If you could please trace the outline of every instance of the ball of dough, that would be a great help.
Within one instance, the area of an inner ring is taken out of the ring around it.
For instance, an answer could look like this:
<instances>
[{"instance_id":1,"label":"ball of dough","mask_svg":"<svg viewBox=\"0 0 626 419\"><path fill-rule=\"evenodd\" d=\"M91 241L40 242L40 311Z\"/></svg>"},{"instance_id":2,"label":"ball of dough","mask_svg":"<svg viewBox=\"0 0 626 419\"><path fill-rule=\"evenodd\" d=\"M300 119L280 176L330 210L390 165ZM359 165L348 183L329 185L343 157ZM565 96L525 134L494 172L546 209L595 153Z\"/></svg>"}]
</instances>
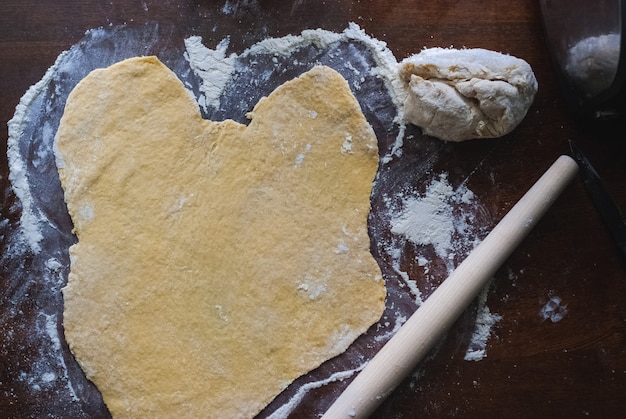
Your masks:
<instances>
[{"instance_id":1,"label":"ball of dough","mask_svg":"<svg viewBox=\"0 0 626 419\"><path fill-rule=\"evenodd\" d=\"M406 122L414 124L422 128L424 133L447 141L462 141L471 139L499 137L509 133L522 121L534 99L537 89L537 81L529 64L524 60L508 55L483 49L453 49L433 48L425 50L402 61L399 67L399 75L408 91L404 102Z\"/></svg>"}]
</instances>

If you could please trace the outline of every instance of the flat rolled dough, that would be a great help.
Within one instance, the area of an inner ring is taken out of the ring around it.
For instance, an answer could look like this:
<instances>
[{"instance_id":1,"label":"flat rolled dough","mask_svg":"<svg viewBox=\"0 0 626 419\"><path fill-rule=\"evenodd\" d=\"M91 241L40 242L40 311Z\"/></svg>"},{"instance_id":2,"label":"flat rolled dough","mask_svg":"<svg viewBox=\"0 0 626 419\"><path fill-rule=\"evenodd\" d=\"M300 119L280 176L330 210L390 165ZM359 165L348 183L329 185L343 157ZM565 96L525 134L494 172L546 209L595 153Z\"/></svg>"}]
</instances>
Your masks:
<instances>
[{"instance_id":1,"label":"flat rolled dough","mask_svg":"<svg viewBox=\"0 0 626 419\"><path fill-rule=\"evenodd\" d=\"M133 58L91 73L70 94L56 139L57 165L78 241L70 250L71 268L67 286L63 289L65 338L86 374L98 387L114 417L253 417L292 381L340 353L379 319L384 309L385 288L378 265L372 257L367 229L370 193L378 162L377 140L344 79L331 68L317 67L280 87L253 108L248 127L230 120L214 122L201 119L197 104L173 73L154 57Z\"/></svg>"}]
</instances>

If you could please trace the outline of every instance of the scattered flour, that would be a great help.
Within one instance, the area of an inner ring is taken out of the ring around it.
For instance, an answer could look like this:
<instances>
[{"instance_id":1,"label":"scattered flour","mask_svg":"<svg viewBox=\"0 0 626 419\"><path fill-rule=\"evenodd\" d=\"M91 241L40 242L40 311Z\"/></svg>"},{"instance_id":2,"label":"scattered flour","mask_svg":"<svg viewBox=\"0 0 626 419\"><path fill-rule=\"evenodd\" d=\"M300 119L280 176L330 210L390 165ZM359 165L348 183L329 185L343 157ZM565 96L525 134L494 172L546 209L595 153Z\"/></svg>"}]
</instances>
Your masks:
<instances>
[{"instance_id":1,"label":"scattered flour","mask_svg":"<svg viewBox=\"0 0 626 419\"><path fill-rule=\"evenodd\" d=\"M232 0L234 1L227 0L221 10L223 14L228 15L238 15L242 11L252 10L253 11L258 9L260 4L255 0Z\"/></svg>"},{"instance_id":2,"label":"scattered flour","mask_svg":"<svg viewBox=\"0 0 626 419\"><path fill-rule=\"evenodd\" d=\"M489 287L486 287L478 297L478 303L475 329L472 335L470 343L463 358L468 361L478 361L482 359L486 356L486 347L487 341L491 334L493 326L503 318L499 314L491 313L486 303L489 291Z\"/></svg>"},{"instance_id":3,"label":"scattered flour","mask_svg":"<svg viewBox=\"0 0 626 419\"><path fill-rule=\"evenodd\" d=\"M455 268L453 260L455 253L465 247L473 248L477 243L474 235L470 234L472 218L472 213L457 212L458 206L470 206L476 202L475 195L464 184L455 189L449 184L447 173L443 173L429 183L423 195L405 197L398 214L391 219L391 232L404 238L417 245L432 246L437 256L445 260L450 272ZM428 269L428 259L422 256L417 259L418 263Z\"/></svg>"},{"instance_id":4,"label":"scattered flour","mask_svg":"<svg viewBox=\"0 0 626 419\"><path fill-rule=\"evenodd\" d=\"M224 88L231 78L235 66L236 54L225 55L229 42L228 38L223 39L214 50L207 48L202 45L202 38L198 36L193 36L185 39L186 52L185 57L189 62L192 69L195 73L201 77L202 83L200 88L201 96L197 98L199 105L206 111L208 106L218 107L220 96Z\"/></svg>"},{"instance_id":5,"label":"scattered flour","mask_svg":"<svg viewBox=\"0 0 626 419\"><path fill-rule=\"evenodd\" d=\"M277 409L266 418L271 419L284 419L288 418L294 408L298 406L298 405L309 391L318 388L335 381L342 381L350 377L364 368L366 364L363 364L355 369L337 372L325 379L307 383L299 387L294 396L286 403Z\"/></svg>"},{"instance_id":6,"label":"scattered flour","mask_svg":"<svg viewBox=\"0 0 626 419\"><path fill-rule=\"evenodd\" d=\"M432 245L439 257L446 258L451 245L453 232L455 231L454 218L452 214L453 209L451 201L455 195L452 187L447 181L445 175L441 175L438 180L433 181L428 187L424 195L419 197L410 197L405 201L403 210L398 217L392 220L391 230L392 234L402 235L412 242L419 245Z\"/></svg>"},{"instance_id":7,"label":"scattered flour","mask_svg":"<svg viewBox=\"0 0 626 419\"><path fill-rule=\"evenodd\" d=\"M401 327L408 319L406 316L397 316L393 329L389 330L385 333L381 334L377 334L374 338L377 342L384 342L391 338L392 336L396 334ZM386 323L382 326L388 327L391 325L388 323Z\"/></svg>"},{"instance_id":8,"label":"scattered flour","mask_svg":"<svg viewBox=\"0 0 626 419\"><path fill-rule=\"evenodd\" d=\"M568 312L567 305L563 304L562 299L557 296L551 296L544 306L541 308L540 315L544 321L549 320L552 322L558 322L566 316Z\"/></svg>"},{"instance_id":9,"label":"scattered flour","mask_svg":"<svg viewBox=\"0 0 626 419\"><path fill-rule=\"evenodd\" d=\"M21 231L31 251L38 254L41 250L40 243L43 237L40 225L47 222L34 203L28 179L27 164L20 156L19 141L27 125L33 122L27 116L29 108L38 98L42 91L46 89L57 72L60 64L67 52L63 52L57 59L53 66L49 68L41 80L29 88L23 96L16 108L13 118L8 121L8 132L7 153L10 166L9 178L13 189L22 206L20 225Z\"/></svg>"}]
</instances>

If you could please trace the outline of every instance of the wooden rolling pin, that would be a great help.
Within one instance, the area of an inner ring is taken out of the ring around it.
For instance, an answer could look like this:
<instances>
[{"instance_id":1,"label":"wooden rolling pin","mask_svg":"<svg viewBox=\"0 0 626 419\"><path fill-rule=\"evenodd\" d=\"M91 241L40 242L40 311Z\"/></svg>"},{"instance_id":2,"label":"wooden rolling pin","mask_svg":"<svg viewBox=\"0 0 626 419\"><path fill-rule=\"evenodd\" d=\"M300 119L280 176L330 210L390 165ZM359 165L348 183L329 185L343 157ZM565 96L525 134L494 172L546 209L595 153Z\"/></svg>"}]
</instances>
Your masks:
<instances>
[{"instance_id":1,"label":"wooden rolling pin","mask_svg":"<svg viewBox=\"0 0 626 419\"><path fill-rule=\"evenodd\" d=\"M321 419L351 419L368 417L375 409L416 366L488 283L498 269L553 203L577 172L577 164L571 157L563 155L558 159L494 228L491 232L429 297L355 378L324 415Z\"/></svg>"}]
</instances>

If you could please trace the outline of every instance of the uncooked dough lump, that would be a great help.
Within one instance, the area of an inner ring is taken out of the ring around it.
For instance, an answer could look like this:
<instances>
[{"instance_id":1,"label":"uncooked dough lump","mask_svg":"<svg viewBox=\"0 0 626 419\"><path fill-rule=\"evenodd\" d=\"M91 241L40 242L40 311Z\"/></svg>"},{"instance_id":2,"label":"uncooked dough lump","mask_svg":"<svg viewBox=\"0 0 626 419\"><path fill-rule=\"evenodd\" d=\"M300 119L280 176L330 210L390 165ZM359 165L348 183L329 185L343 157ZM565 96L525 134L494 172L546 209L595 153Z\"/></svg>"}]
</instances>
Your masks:
<instances>
[{"instance_id":1,"label":"uncooked dough lump","mask_svg":"<svg viewBox=\"0 0 626 419\"><path fill-rule=\"evenodd\" d=\"M279 87L251 110L249 126L229 120L216 122L201 119L198 105L174 74L153 56L130 59L91 73L71 93L56 137L55 150L65 198L78 240L70 249L71 267L67 286L63 289L65 337L87 376L95 383L114 417L217 418L253 417L292 381L342 352L380 318L384 308L385 288L379 267L371 255L367 226L372 184L378 165L377 141L346 81L329 67L316 67Z\"/></svg>"},{"instance_id":2,"label":"uncooked dough lump","mask_svg":"<svg viewBox=\"0 0 626 419\"><path fill-rule=\"evenodd\" d=\"M512 131L524 118L534 99L537 89L537 81L529 64L524 60L508 55L483 49L454 49L433 48L425 50L402 61L399 67L399 74L407 90L406 99L404 103L406 121L422 128L424 133L447 141L462 141L471 139L500 137Z\"/></svg>"}]
</instances>

